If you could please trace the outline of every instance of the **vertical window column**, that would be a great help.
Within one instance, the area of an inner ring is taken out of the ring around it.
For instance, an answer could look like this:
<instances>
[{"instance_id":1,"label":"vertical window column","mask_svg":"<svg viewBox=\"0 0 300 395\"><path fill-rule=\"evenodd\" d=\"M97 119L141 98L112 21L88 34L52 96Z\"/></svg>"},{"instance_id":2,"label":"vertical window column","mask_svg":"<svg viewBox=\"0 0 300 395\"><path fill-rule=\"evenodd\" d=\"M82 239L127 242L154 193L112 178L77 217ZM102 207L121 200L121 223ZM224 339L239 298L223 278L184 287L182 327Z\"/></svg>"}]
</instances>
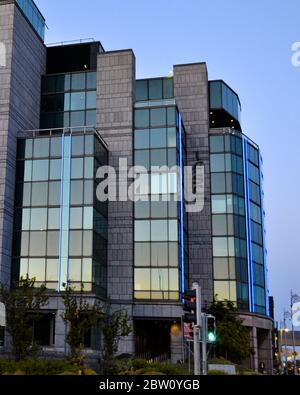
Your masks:
<instances>
[{"instance_id":1,"label":"vertical window column","mask_svg":"<svg viewBox=\"0 0 300 395\"><path fill-rule=\"evenodd\" d=\"M68 278L69 244L69 238L70 216L70 193L71 171L71 136L62 136L62 170L61 193L61 208L60 231L60 250L59 269L58 290L64 290L68 282Z\"/></svg>"}]
</instances>

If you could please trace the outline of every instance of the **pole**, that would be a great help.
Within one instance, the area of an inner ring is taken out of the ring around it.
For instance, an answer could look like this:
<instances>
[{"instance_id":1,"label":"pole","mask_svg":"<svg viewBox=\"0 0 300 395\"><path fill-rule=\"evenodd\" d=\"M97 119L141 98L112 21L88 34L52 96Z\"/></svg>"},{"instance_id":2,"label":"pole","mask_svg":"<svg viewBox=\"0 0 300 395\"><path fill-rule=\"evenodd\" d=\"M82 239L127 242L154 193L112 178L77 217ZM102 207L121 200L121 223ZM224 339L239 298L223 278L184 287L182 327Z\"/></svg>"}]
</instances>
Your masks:
<instances>
[{"instance_id":1,"label":"pole","mask_svg":"<svg viewBox=\"0 0 300 395\"><path fill-rule=\"evenodd\" d=\"M286 370L287 368L287 337L286 332L287 334L286 329L287 329L286 324L286 319L284 315L284 330L283 328L284 332L285 346L285 356Z\"/></svg>"},{"instance_id":2,"label":"pole","mask_svg":"<svg viewBox=\"0 0 300 395\"><path fill-rule=\"evenodd\" d=\"M192 287L196 292L196 320L197 320L196 324L193 329L194 335L194 375L200 375L201 373L201 366L200 345L200 341L201 319L201 311L202 307L201 294L201 288L197 282L195 282Z\"/></svg>"},{"instance_id":3,"label":"pole","mask_svg":"<svg viewBox=\"0 0 300 395\"><path fill-rule=\"evenodd\" d=\"M207 375L208 374L207 363L207 325L206 314L202 314L202 373L203 375Z\"/></svg>"}]
</instances>

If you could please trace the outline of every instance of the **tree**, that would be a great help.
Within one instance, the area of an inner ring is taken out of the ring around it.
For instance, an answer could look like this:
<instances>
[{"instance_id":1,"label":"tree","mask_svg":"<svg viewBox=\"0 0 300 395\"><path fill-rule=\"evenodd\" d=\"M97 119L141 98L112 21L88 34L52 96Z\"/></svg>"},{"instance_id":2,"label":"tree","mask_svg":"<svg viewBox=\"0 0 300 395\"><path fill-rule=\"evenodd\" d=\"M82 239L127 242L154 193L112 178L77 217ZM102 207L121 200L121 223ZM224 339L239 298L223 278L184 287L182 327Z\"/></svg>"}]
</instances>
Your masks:
<instances>
[{"instance_id":1,"label":"tree","mask_svg":"<svg viewBox=\"0 0 300 395\"><path fill-rule=\"evenodd\" d=\"M12 350L15 360L21 360L36 354L39 348L37 344L33 340L33 330L32 321L40 319L41 308L48 304L48 297L46 294L47 291L45 286L35 287L35 278L31 279L27 276L26 278L21 278L19 283L10 290L1 285L0 288L0 293L1 299L5 305L6 310L7 330L11 337Z\"/></svg>"},{"instance_id":2,"label":"tree","mask_svg":"<svg viewBox=\"0 0 300 395\"><path fill-rule=\"evenodd\" d=\"M119 343L120 339L127 336L131 333L132 329L127 311L122 309L121 311L117 311L111 314L108 312L105 316L103 320L102 327L102 331L104 343L102 351L103 355L104 371L109 374L109 370L113 364L114 359L115 355L118 351Z\"/></svg>"},{"instance_id":3,"label":"tree","mask_svg":"<svg viewBox=\"0 0 300 395\"><path fill-rule=\"evenodd\" d=\"M207 310L208 313L216 317L217 329L217 342L212 346L216 357L221 357L229 360L235 363L240 363L248 357L254 354L250 344L250 334L248 329L242 325L243 321L237 316L237 310L232 302L228 301L220 302L222 301L215 301Z\"/></svg>"},{"instance_id":4,"label":"tree","mask_svg":"<svg viewBox=\"0 0 300 395\"><path fill-rule=\"evenodd\" d=\"M65 292L61 295L64 303L65 309L61 316L68 326L68 332L66 340L70 347L70 361L76 365L83 366L85 357L83 353L84 347L84 337L98 321L103 318L104 315L101 307L99 303L95 303L91 306L85 299L82 284L81 291L76 293L73 287L67 286Z\"/></svg>"}]
</instances>

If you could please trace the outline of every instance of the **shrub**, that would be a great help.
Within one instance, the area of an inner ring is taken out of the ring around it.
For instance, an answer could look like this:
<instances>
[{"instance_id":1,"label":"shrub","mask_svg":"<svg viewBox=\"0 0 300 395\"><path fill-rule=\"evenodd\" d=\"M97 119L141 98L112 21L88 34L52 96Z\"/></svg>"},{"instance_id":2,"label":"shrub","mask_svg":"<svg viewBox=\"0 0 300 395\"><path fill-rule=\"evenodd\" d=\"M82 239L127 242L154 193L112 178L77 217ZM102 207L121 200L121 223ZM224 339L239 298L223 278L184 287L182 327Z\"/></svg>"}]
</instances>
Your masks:
<instances>
[{"instance_id":1,"label":"shrub","mask_svg":"<svg viewBox=\"0 0 300 395\"><path fill-rule=\"evenodd\" d=\"M0 360L0 375L7 374L16 374L17 372L21 372L26 375L57 375L61 374L65 372L78 373L78 368L68 364L63 361L57 361L35 360L27 360L16 362L14 361Z\"/></svg>"},{"instance_id":2,"label":"shrub","mask_svg":"<svg viewBox=\"0 0 300 395\"><path fill-rule=\"evenodd\" d=\"M224 371L220 370L210 370L208 373L208 375L228 375L228 373Z\"/></svg>"}]
</instances>

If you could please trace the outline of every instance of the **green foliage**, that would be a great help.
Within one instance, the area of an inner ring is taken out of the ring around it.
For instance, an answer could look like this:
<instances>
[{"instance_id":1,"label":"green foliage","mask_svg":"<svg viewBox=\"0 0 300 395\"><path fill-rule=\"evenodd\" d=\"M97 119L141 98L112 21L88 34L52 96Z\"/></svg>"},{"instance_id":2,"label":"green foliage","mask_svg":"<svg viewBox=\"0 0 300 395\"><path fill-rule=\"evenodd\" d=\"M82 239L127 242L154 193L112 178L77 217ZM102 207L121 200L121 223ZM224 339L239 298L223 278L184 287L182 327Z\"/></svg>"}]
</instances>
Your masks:
<instances>
[{"instance_id":1,"label":"green foliage","mask_svg":"<svg viewBox=\"0 0 300 395\"><path fill-rule=\"evenodd\" d=\"M114 374L123 375L188 375L189 373L180 366L176 365L173 365L169 363L150 363L145 360L135 359L130 359L128 360L118 361L118 364L115 365L115 369Z\"/></svg>"},{"instance_id":2,"label":"green foliage","mask_svg":"<svg viewBox=\"0 0 300 395\"><path fill-rule=\"evenodd\" d=\"M215 301L207 311L210 314L216 317L217 327L217 342L212 346L216 357L219 357L229 359L235 363L239 363L253 354L253 351L250 346L250 334L248 329L242 325L242 320L237 316L237 311L232 302L228 301L223 302L219 301Z\"/></svg>"},{"instance_id":3,"label":"green foliage","mask_svg":"<svg viewBox=\"0 0 300 395\"><path fill-rule=\"evenodd\" d=\"M4 360L0 360L0 375L57 375L62 374L65 372L69 372L72 374L78 374L78 369L74 366L63 361L56 361L36 360L12 361Z\"/></svg>"},{"instance_id":4,"label":"green foliage","mask_svg":"<svg viewBox=\"0 0 300 395\"><path fill-rule=\"evenodd\" d=\"M228 373L224 371L220 370L209 370L208 375L228 375Z\"/></svg>"},{"instance_id":5,"label":"green foliage","mask_svg":"<svg viewBox=\"0 0 300 395\"><path fill-rule=\"evenodd\" d=\"M70 347L70 355L69 359L72 364L79 366L83 366L84 362L84 356L83 352L84 348L84 337L92 327L96 324L98 320L103 318L103 312L101 306L97 303L91 306L84 298L83 285L79 294L74 291L72 287L68 286L62 296L65 308L65 309L61 316L68 326L68 332L66 340Z\"/></svg>"},{"instance_id":6,"label":"green foliage","mask_svg":"<svg viewBox=\"0 0 300 395\"><path fill-rule=\"evenodd\" d=\"M33 335L32 320L38 320L40 317L40 311L43 306L47 305L48 301L47 291L45 286L35 287L35 278L31 279L27 276L26 278L21 278L20 282L14 286L12 290L7 289L2 284L0 287L0 296L6 308L7 330L11 336L12 346L12 353L14 356L15 360L22 360L30 356L36 355L39 349L39 346L33 342Z\"/></svg>"},{"instance_id":7,"label":"green foliage","mask_svg":"<svg viewBox=\"0 0 300 395\"><path fill-rule=\"evenodd\" d=\"M102 327L102 331L104 343L102 351L104 363L104 372L108 374L112 374L117 369L116 364L118 365L118 362L113 358L118 351L119 342L122 337L126 337L131 333L132 329L127 311L117 311L112 314L107 313L103 318Z\"/></svg>"},{"instance_id":8,"label":"green foliage","mask_svg":"<svg viewBox=\"0 0 300 395\"><path fill-rule=\"evenodd\" d=\"M225 359L221 357L222 358L213 358L209 359L209 364L224 365L236 365L230 361Z\"/></svg>"}]
</instances>

